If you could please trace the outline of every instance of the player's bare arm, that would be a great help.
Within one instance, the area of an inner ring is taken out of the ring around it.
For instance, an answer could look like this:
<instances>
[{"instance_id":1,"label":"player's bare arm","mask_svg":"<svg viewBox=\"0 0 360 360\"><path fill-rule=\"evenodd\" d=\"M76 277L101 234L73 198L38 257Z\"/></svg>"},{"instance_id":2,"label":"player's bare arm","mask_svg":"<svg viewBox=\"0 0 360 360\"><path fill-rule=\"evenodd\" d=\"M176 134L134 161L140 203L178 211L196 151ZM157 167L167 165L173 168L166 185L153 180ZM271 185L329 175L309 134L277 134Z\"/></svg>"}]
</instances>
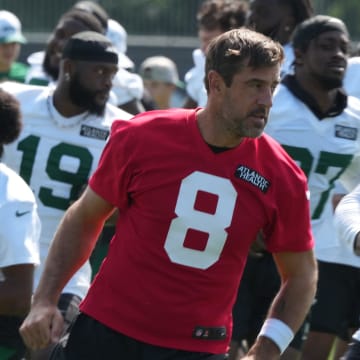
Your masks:
<instances>
[{"instance_id":1,"label":"player's bare arm","mask_svg":"<svg viewBox=\"0 0 360 360\"><path fill-rule=\"evenodd\" d=\"M355 238L354 247L354 251L356 255L360 256L360 232L358 233L357 234Z\"/></svg>"},{"instance_id":2,"label":"player's bare arm","mask_svg":"<svg viewBox=\"0 0 360 360\"><path fill-rule=\"evenodd\" d=\"M39 349L45 347L51 342L56 342L62 331L63 319L57 307L57 302L63 287L69 279L81 266L89 257L106 219L113 211L113 207L97 195L91 189L87 188L82 196L66 212L56 233L46 262L44 274L34 295L34 300L30 313L20 328L20 332L27 346L33 349Z\"/></svg>"},{"instance_id":3,"label":"player's bare arm","mask_svg":"<svg viewBox=\"0 0 360 360\"><path fill-rule=\"evenodd\" d=\"M267 319L277 319L284 323L295 333L300 327L311 305L315 295L317 279L317 266L313 251L308 251L297 253L277 253L273 255L281 278L281 287L269 311ZM267 360L278 359L280 355L279 349L274 342L268 341L264 341L263 336L260 335L248 355L245 359L253 359L249 356L257 355L253 358Z\"/></svg>"}]
</instances>

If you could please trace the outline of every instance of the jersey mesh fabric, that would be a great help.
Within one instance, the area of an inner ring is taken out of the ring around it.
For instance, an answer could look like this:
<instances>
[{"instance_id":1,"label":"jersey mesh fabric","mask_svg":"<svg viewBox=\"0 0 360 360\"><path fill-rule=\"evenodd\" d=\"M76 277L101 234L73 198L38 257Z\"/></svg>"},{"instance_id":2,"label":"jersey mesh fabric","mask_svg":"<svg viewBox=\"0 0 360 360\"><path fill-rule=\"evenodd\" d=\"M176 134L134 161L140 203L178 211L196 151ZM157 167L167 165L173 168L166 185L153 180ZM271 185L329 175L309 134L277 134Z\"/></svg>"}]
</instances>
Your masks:
<instances>
[{"instance_id":1,"label":"jersey mesh fabric","mask_svg":"<svg viewBox=\"0 0 360 360\"><path fill-rule=\"evenodd\" d=\"M95 170L106 140L112 121L118 118L130 118L131 115L115 107L107 105L104 117L82 114L69 118L62 117L53 106L51 89L37 86L18 84L8 82L0 85L7 91L13 94L20 101L24 122L24 126L18 139L13 143L4 147L4 162L23 177L33 190L38 201L38 210L42 225L40 240L40 253L41 265L36 269L34 284L37 286L44 264L52 238L65 211L72 202L77 199L91 174ZM88 261L73 277L64 288L63 292L71 293L83 298L89 288L91 277L91 269Z\"/></svg>"},{"instance_id":2,"label":"jersey mesh fabric","mask_svg":"<svg viewBox=\"0 0 360 360\"><path fill-rule=\"evenodd\" d=\"M359 163L360 147L360 101L353 97L348 97L347 107L340 115L319 120L307 105L291 93L286 86L280 85L275 92L273 104L265 131L284 146L289 153L302 168L307 176L310 193L310 202L312 221L312 229L315 240L315 252L318 259L323 261L339 263L352 266L359 266L359 259L340 244L339 239L336 235L333 220L333 208L331 200L335 180L341 178L349 185L349 189L360 181Z\"/></svg>"},{"instance_id":3,"label":"jersey mesh fabric","mask_svg":"<svg viewBox=\"0 0 360 360\"><path fill-rule=\"evenodd\" d=\"M249 246L260 228L265 230L269 251L303 251L312 248L312 236L309 229L308 206L305 176L279 145L265 135L256 140L245 139L239 147L215 155L201 137L196 121L195 110L178 109L138 115L129 122L118 121L114 123L111 137L105 148L98 167L90 181L90 187L98 194L119 208L120 214L117 225L117 234L110 245L110 251L81 306L81 310L113 329L150 344L192 351L224 353L231 337L232 309ZM227 335L223 340L205 340L192 337L196 326L213 327L226 327ZM267 190L254 181L257 174L270 183ZM255 171L247 177L239 175L240 168Z\"/></svg>"},{"instance_id":4,"label":"jersey mesh fabric","mask_svg":"<svg viewBox=\"0 0 360 360\"><path fill-rule=\"evenodd\" d=\"M41 228L40 221L37 212L37 207L34 195L28 185L12 170L0 162L0 268L20 264L39 264L39 246L38 242Z\"/></svg>"}]
</instances>

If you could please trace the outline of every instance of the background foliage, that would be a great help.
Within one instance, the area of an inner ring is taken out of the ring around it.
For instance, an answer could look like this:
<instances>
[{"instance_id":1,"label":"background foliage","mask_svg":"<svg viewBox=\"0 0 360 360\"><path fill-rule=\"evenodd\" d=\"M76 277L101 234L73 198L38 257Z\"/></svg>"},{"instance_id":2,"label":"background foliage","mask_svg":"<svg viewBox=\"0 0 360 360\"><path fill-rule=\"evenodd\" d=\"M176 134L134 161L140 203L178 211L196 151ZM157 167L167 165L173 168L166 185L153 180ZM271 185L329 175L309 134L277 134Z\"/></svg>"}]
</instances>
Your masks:
<instances>
[{"instance_id":1,"label":"background foliage","mask_svg":"<svg viewBox=\"0 0 360 360\"><path fill-rule=\"evenodd\" d=\"M196 37L196 27L195 14L202 0L98 0L99 3L107 10L111 17L119 21L127 30L130 35L144 35L191 36ZM0 0L0 8L10 10L17 14L22 21L25 33L33 33L50 32L60 15L74 4L77 0ZM360 40L360 23L358 19L360 14L360 0L312 0L317 13L327 14L339 17L345 21L348 27L353 40Z\"/></svg>"}]
</instances>

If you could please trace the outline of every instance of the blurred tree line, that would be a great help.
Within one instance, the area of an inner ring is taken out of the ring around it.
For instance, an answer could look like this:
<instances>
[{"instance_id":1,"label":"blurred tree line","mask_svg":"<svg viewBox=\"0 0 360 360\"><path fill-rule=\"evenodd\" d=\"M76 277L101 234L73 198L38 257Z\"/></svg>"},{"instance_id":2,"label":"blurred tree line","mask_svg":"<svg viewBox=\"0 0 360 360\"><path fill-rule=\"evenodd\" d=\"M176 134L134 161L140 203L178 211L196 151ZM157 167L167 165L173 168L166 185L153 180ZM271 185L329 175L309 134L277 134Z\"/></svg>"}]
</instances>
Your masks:
<instances>
[{"instance_id":1,"label":"blurred tree line","mask_svg":"<svg viewBox=\"0 0 360 360\"><path fill-rule=\"evenodd\" d=\"M317 13L328 14L339 18L343 20L346 24L349 30L351 38L355 41L360 41L360 24L359 20L360 12L360 0L314 0L314 6Z\"/></svg>"},{"instance_id":2,"label":"blurred tree line","mask_svg":"<svg viewBox=\"0 0 360 360\"><path fill-rule=\"evenodd\" d=\"M105 8L111 17L119 21L127 30L130 35L158 35L181 36L191 36L195 37L197 32L196 25L196 13L199 6L203 0L98 0L97 2ZM77 0L63 0L59 1L49 0L0 0L0 8L8 10L17 14L23 23L24 32L51 32L60 15L71 7ZM357 18L360 14L360 0L313 0L314 6L316 13L327 14L341 18L347 25L353 40L360 40L360 23Z\"/></svg>"}]
</instances>

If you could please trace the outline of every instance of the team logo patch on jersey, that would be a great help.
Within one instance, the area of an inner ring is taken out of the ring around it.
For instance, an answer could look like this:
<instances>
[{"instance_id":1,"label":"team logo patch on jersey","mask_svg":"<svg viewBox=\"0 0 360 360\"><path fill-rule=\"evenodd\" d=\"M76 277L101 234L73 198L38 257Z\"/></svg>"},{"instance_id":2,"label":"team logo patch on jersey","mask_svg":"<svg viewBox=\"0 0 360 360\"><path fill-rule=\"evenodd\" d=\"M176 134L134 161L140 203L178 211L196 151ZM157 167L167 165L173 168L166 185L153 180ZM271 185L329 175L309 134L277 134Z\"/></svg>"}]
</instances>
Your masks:
<instances>
[{"instance_id":1,"label":"team logo patch on jersey","mask_svg":"<svg viewBox=\"0 0 360 360\"><path fill-rule=\"evenodd\" d=\"M222 340L226 338L227 333L226 328L225 326L217 327L208 327L196 326L193 331L193 338L201 339L206 340Z\"/></svg>"},{"instance_id":2,"label":"team logo patch on jersey","mask_svg":"<svg viewBox=\"0 0 360 360\"><path fill-rule=\"evenodd\" d=\"M359 129L350 127L345 126L337 125L335 127L335 137L351 140L357 140L358 130Z\"/></svg>"},{"instance_id":3,"label":"team logo patch on jersey","mask_svg":"<svg viewBox=\"0 0 360 360\"><path fill-rule=\"evenodd\" d=\"M236 169L235 173L235 177L236 177L245 181L260 189L263 193L266 193L270 185L270 182L256 171L248 167L241 165Z\"/></svg>"},{"instance_id":4,"label":"team logo patch on jersey","mask_svg":"<svg viewBox=\"0 0 360 360\"><path fill-rule=\"evenodd\" d=\"M86 137L102 140L106 140L109 135L109 131L107 130L102 129L82 124L80 130L80 135Z\"/></svg>"}]
</instances>

